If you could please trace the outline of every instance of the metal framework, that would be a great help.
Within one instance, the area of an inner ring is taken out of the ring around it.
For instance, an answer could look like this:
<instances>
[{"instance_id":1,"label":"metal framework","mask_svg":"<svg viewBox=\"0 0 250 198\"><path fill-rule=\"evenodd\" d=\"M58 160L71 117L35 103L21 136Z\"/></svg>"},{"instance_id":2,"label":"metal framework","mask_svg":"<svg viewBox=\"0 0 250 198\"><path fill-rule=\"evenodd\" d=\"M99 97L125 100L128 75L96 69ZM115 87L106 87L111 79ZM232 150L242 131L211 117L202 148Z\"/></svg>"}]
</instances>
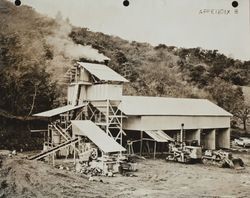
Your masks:
<instances>
[{"instance_id":1,"label":"metal framework","mask_svg":"<svg viewBox=\"0 0 250 198\"><path fill-rule=\"evenodd\" d=\"M45 132L44 143L44 147L45 145L47 150L31 158L34 159L40 159L52 155L53 163L54 165L54 159L56 152L61 150L65 150L69 153L74 152L74 160L77 152L79 156L83 151L84 142L82 138L77 136L73 135L72 128L72 120L89 120L95 123L99 127L105 131L108 136L112 137L116 141L122 145L123 141L123 135L126 135L122 128L123 122L123 118L127 117L117 108L121 101L117 100L113 100L105 99L101 100L85 101L79 101L79 97L76 105L80 102L84 102L85 106L78 109L74 109L63 113L59 113L50 117L50 121L47 132ZM69 84L77 85L78 97L80 92L79 86L80 84L87 85L97 84L108 83L115 81L122 82L126 82L128 81L121 76L108 68L102 67L112 77L108 80L105 75L105 81L94 75L86 69L87 73L89 77L89 82L85 82L81 80L81 69L78 65L74 65L74 67L69 68L64 77L65 81ZM73 150L70 148L73 147Z\"/></svg>"},{"instance_id":2,"label":"metal framework","mask_svg":"<svg viewBox=\"0 0 250 198\"><path fill-rule=\"evenodd\" d=\"M75 159L76 153L80 154L80 150L77 148L80 147L80 143L79 138L73 137L72 134L72 126L71 121L72 119L77 120L85 119L86 109L87 111L87 106L85 106L78 110L72 110L65 113L59 115L59 119L53 120L52 119L50 123L48 126L47 134L45 134L44 139L44 147L46 147L46 151L43 152L31 157L30 159L40 159L48 156L52 156L52 162L54 166L54 160L56 153L57 152L63 149L68 153L66 156L67 159L67 157L69 153L73 152L74 156L74 160ZM57 143L55 139L56 135L58 137L58 141ZM76 145L77 143L78 147Z\"/></svg>"},{"instance_id":3,"label":"metal framework","mask_svg":"<svg viewBox=\"0 0 250 198\"><path fill-rule=\"evenodd\" d=\"M88 104L89 115L88 119L92 121L98 126L104 130L109 136L113 137L117 142L117 139L121 145L122 143L122 139L123 135L126 135L122 128L122 121L126 116L123 115L123 114L118 108L120 101L102 100L98 101L93 101L89 103Z\"/></svg>"},{"instance_id":4,"label":"metal framework","mask_svg":"<svg viewBox=\"0 0 250 198\"><path fill-rule=\"evenodd\" d=\"M126 117L118 108L120 101L101 100L99 101L95 101L87 102L86 106L82 107L81 109L68 111L68 112L60 114L58 119L51 121L48 126L48 130L45 136L44 144L47 148L47 151L32 157L32 159L39 159L43 158L47 156L52 156L52 161L54 166L54 160L56 152L63 149L69 154L73 152L75 161L76 153L81 154L84 142L81 141L79 137L73 137L72 130L72 125L71 120L90 120L94 122L98 126L106 132L109 136L113 138L117 141L122 145L123 135L126 135L122 128L122 119ZM55 137L59 138L57 141Z\"/></svg>"}]
</instances>

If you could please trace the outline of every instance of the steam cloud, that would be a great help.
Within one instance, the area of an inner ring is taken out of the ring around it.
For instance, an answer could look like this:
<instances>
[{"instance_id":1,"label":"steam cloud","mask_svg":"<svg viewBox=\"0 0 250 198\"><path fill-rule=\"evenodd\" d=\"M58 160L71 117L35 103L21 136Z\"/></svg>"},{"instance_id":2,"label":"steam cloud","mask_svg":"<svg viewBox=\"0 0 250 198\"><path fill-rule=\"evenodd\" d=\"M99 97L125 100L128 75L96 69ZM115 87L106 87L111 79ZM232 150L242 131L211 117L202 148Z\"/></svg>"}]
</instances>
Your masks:
<instances>
[{"instance_id":1,"label":"steam cloud","mask_svg":"<svg viewBox=\"0 0 250 198\"><path fill-rule=\"evenodd\" d=\"M105 60L109 60L109 58L100 53L95 49L88 45L84 46L83 45L75 44L69 36L68 36L71 31L72 28L70 24L62 20L60 20L59 22L58 20L59 26L59 27L54 30L54 34L51 36L47 37L47 42L48 44L53 46L54 50L54 54L57 54L63 56L64 58L71 59L75 59L84 58L93 61L103 62Z\"/></svg>"}]
</instances>

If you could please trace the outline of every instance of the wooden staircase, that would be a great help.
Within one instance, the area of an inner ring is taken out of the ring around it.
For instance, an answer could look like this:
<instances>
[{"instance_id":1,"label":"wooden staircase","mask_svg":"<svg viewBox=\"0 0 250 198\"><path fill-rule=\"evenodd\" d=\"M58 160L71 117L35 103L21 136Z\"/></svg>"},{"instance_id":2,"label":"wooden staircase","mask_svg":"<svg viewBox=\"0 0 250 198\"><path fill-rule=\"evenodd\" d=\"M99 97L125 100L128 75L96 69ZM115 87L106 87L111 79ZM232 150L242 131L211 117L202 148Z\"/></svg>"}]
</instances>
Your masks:
<instances>
[{"instance_id":1,"label":"wooden staircase","mask_svg":"<svg viewBox=\"0 0 250 198\"><path fill-rule=\"evenodd\" d=\"M69 84L73 82L77 82L78 78L80 74L78 68L76 67L70 67L72 68L68 69L66 73L64 74L63 79L62 81L66 84Z\"/></svg>"}]
</instances>

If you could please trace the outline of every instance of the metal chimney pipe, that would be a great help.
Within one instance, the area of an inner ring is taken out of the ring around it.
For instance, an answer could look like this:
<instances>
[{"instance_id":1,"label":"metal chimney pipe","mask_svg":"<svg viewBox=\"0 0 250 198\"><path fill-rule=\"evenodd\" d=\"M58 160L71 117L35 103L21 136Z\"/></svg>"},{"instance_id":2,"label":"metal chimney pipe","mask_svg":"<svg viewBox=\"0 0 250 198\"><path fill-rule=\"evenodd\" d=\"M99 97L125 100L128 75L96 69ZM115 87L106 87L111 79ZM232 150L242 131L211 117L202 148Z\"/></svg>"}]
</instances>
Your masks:
<instances>
[{"instance_id":1,"label":"metal chimney pipe","mask_svg":"<svg viewBox=\"0 0 250 198\"><path fill-rule=\"evenodd\" d=\"M182 123L181 126L181 136L180 134L181 138L180 136L180 141L182 144L183 140L183 136L184 128L184 123Z\"/></svg>"}]
</instances>

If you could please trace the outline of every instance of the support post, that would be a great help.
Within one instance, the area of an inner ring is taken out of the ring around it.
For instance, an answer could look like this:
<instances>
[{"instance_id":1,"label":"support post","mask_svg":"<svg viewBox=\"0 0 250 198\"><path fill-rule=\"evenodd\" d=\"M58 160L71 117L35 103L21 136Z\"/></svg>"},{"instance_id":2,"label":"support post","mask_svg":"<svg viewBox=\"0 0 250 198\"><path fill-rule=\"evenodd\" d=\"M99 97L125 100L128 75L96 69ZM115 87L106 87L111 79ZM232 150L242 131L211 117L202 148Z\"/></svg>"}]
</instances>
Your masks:
<instances>
[{"instance_id":1,"label":"support post","mask_svg":"<svg viewBox=\"0 0 250 198\"><path fill-rule=\"evenodd\" d=\"M48 130L47 137L48 148L50 146L50 142L51 140L50 136L52 132L50 131L52 131L51 126Z\"/></svg>"},{"instance_id":2,"label":"support post","mask_svg":"<svg viewBox=\"0 0 250 198\"><path fill-rule=\"evenodd\" d=\"M52 164L54 168L55 165L55 152L53 152L52 157Z\"/></svg>"},{"instance_id":3,"label":"support post","mask_svg":"<svg viewBox=\"0 0 250 198\"><path fill-rule=\"evenodd\" d=\"M194 129L196 130L191 130L185 131L186 136L185 138L187 139L184 139L190 141L192 140L196 140L198 141L198 145L200 145L201 135L201 130L199 129Z\"/></svg>"},{"instance_id":4,"label":"support post","mask_svg":"<svg viewBox=\"0 0 250 198\"><path fill-rule=\"evenodd\" d=\"M44 131L43 135L44 135L43 147L45 144L46 140L46 136L49 136L45 133L49 133L49 126L48 124L47 131ZM44 147L43 148L44 150Z\"/></svg>"},{"instance_id":5,"label":"support post","mask_svg":"<svg viewBox=\"0 0 250 198\"><path fill-rule=\"evenodd\" d=\"M202 144L201 143L201 129L197 129L195 133L195 139L198 140L198 145Z\"/></svg>"},{"instance_id":6,"label":"support post","mask_svg":"<svg viewBox=\"0 0 250 198\"><path fill-rule=\"evenodd\" d=\"M120 131L121 135L120 139L120 143L122 146L123 133L122 134L123 126L122 128L123 120L123 114L121 110L120 124Z\"/></svg>"},{"instance_id":7,"label":"support post","mask_svg":"<svg viewBox=\"0 0 250 198\"><path fill-rule=\"evenodd\" d=\"M216 137L217 139L216 138L217 145L215 146L218 146L220 148L225 148L229 149L230 147L230 128L226 128L224 129L220 129L216 130L217 135Z\"/></svg>"},{"instance_id":8,"label":"support post","mask_svg":"<svg viewBox=\"0 0 250 198\"><path fill-rule=\"evenodd\" d=\"M77 136L78 140L78 150L82 149L80 147L80 140L81 142L80 136Z\"/></svg>"},{"instance_id":9,"label":"support post","mask_svg":"<svg viewBox=\"0 0 250 198\"><path fill-rule=\"evenodd\" d=\"M205 138L205 146L204 144L205 149L209 149L213 150L216 149L216 144L215 146L216 138L215 129L212 129L208 130L204 138Z\"/></svg>"},{"instance_id":10,"label":"support post","mask_svg":"<svg viewBox=\"0 0 250 198\"><path fill-rule=\"evenodd\" d=\"M142 156L142 152L143 140L143 131L140 131L140 156Z\"/></svg>"},{"instance_id":11,"label":"support post","mask_svg":"<svg viewBox=\"0 0 250 198\"><path fill-rule=\"evenodd\" d=\"M123 130L122 127L122 113L121 111L120 124L120 128L119 132L120 134L120 145L122 145L123 132L121 131ZM122 155L122 152L120 152L120 155ZM119 119L119 118L118 117L118 119Z\"/></svg>"},{"instance_id":12,"label":"support post","mask_svg":"<svg viewBox=\"0 0 250 198\"><path fill-rule=\"evenodd\" d=\"M155 140L154 143L154 160L155 158L156 152L156 148L157 144Z\"/></svg>"},{"instance_id":13,"label":"support post","mask_svg":"<svg viewBox=\"0 0 250 198\"><path fill-rule=\"evenodd\" d=\"M74 149L74 166L76 163L76 144L75 142L73 147L74 147L73 151Z\"/></svg>"},{"instance_id":14,"label":"support post","mask_svg":"<svg viewBox=\"0 0 250 198\"><path fill-rule=\"evenodd\" d=\"M109 100L107 100L106 113L106 132L108 135L109 128L108 130L109 124Z\"/></svg>"}]
</instances>

